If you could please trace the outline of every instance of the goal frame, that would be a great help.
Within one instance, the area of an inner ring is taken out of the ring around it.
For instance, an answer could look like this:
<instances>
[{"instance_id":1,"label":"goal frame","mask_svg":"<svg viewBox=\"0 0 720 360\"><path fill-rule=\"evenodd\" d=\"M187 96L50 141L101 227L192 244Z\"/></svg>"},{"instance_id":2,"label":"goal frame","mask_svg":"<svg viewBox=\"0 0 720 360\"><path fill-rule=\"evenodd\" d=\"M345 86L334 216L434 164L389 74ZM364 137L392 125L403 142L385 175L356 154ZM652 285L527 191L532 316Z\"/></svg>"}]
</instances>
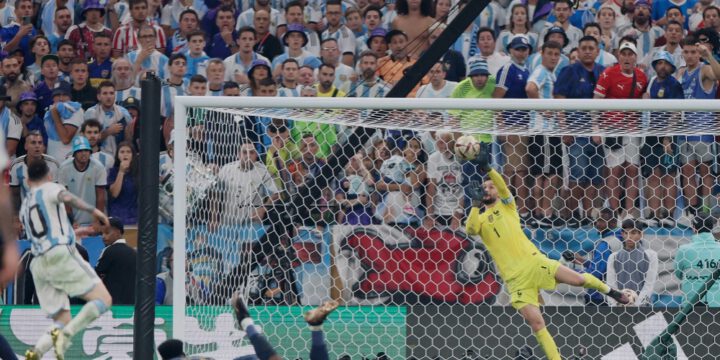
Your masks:
<instances>
[{"instance_id":1,"label":"goal frame","mask_svg":"<svg viewBox=\"0 0 720 360\"><path fill-rule=\"evenodd\" d=\"M174 113L174 155L173 168L175 174L184 174L186 170L187 132L187 109L194 107L239 109L248 108L336 109L371 110L417 110L440 111L452 110L529 111L629 111L672 112L695 111L720 112L720 100L705 100L607 99L460 99L438 98L326 98L304 97L291 98L285 97L241 97L179 96L175 98ZM184 249L174 252L173 267L173 311L173 337L185 341L185 314L186 306L185 291L186 233L182 230L173 232L173 249ZM187 199L185 176L174 176L174 229L186 229ZM589 132L554 132L558 135L596 136L608 136L607 132L593 130ZM442 128L435 125L433 130L450 131L462 131L468 133L489 133L485 130L461 129L449 126ZM419 130L417 128L403 127L396 124L383 124L374 122L372 128ZM630 136L645 136L641 131L626 134ZM505 131L489 132L499 134L513 134ZM666 135L680 135L668 131ZM683 131L682 135L695 133ZM516 132L518 136L528 132ZM318 122L327 122L320 118Z\"/></svg>"}]
</instances>

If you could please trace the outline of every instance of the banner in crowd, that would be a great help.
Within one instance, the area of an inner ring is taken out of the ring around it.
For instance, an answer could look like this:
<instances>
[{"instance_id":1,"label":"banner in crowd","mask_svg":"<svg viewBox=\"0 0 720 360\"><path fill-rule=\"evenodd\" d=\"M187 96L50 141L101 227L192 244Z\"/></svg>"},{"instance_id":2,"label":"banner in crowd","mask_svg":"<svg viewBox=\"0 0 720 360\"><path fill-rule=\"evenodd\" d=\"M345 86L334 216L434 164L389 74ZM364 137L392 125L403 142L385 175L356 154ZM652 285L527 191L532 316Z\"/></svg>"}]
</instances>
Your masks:
<instances>
[{"instance_id":1,"label":"banner in crowd","mask_svg":"<svg viewBox=\"0 0 720 360\"><path fill-rule=\"evenodd\" d=\"M462 233L444 229L409 228L401 229L389 226L338 226L333 227L334 260L338 275L335 282L341 290L341 297L347 304L367 305L386 304L397 305L445 302L467 304L493 304L500 288L490 257L483 245Z\"/></svg>"},{"instance_id":2,"label":"banner in crowd","mask_svg":"<svg viewBox=\"0 0 720 360\"><path fill-rule=\"evenodd\" d=\"M408 308L408 357L423 358L462 358L469 352L474 353L473 359L516 359L519 348L530 347L538 358L544 353L538 346L530 328L516 310L507 306L418 305ZM562 307L544 306L543 313L549 329L556 342L563 358L576 359L632 360L639 358L644 348L668 326L678 309L658 311L651 308L623 307ZM715 358L720 352L720 343L715 340L720 330L720 313L717 309L697 308L687 318L673 338L675 359L702 359ZM433 341L443 337L445 341Z\"/></svg>"},{"instance_id":3,"label":"banner in crowd","mask_svg":"<svg viewBox=\"0 0 720 360\"><path fill-rule=\"evenodd\" d=\"M362 354L368 356L384 351L391 358L404 358L406 333L405 307L343 307L336 311L324 327L332 359L345 354ZM114 306L73 339L73 343L65 356L69 359L132 359L133 349L133 306ZM198 343L188 338L188 355L199 355L220 359L232 358L253 353L253 348L242 331L236 329L234 317L230 307L214 307L210 311L203 309L204 318L186 317L186 334L196 334L198 339L214 339L208 343ZM302 315L309 307L252 307L252 314L255 321L281 355L289 359L308 358L311 340L310 333ZM21 359L26 349L30 348L52 323L37 306L0 306L0 332L9 342L13 349ZM155 343L159 344L172 336L172 306L157 306L156 310L155 329ZM72 306L72 313L76 314L80 310L80 306ZM188 314L198 313L197 309L188 308ZM48 354L44 359L54 359L54 355Z\"/></svg>"}]
</instances>

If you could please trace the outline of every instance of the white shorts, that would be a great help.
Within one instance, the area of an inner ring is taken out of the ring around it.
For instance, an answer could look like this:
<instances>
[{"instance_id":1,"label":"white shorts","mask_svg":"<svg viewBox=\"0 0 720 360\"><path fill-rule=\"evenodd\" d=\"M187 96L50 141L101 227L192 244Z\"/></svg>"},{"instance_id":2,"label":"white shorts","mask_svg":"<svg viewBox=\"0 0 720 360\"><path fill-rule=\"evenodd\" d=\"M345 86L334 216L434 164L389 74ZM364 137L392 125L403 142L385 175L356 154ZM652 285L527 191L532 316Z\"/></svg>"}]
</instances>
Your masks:
<instances>
[{"instance_id":1,"label":"white shorts","mask_svg":"<svg viewBox=\"0 0 720 360\"><path fill-rule=\"evenodd\" d=\"M615 150L610 149L608 146L604 146L604 150L606 155L606 166L609 168L613 168L621 165L626 162L630 164L640 166L640 148L642 144L642 139L638 137L622 137L623 144L622 148Z\"/></svg>"},{"instance_id":2,"label":"white shorts","mask_svg":"<svg viewBox=\"0 0 720 360\"><path fill-rule=\"evenodd\" d=\"M89 264L79 255L74 246L57 245L44 254L34 258L30 265L41 309L52 316L63 310L70 310L69 298L84 295L91 291L101 280Z\"/></svg>"}]
</instances>

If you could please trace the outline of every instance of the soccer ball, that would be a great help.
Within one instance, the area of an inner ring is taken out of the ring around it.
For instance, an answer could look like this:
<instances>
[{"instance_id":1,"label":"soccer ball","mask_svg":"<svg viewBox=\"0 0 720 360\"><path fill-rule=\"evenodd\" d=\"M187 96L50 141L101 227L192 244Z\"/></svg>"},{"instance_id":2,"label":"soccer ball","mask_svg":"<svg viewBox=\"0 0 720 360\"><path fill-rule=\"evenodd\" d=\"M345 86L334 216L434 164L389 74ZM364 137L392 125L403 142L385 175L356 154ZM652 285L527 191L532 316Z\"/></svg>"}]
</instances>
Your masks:
<instances>
[{"instance_id":1,"label":"soccer ball","mask_svg":"<svg viewBox=\"0 0 720 360\"><path fill-rule=\"evenodd\" d=\"M638 295L636 291L629 289L623 289L622 291L630 300L630 302L624 306L633 306L635 303L638 297Z\"/></svg>"},{"instance_id":2,"label":"soccer ball","mask_svg":"<svg viewBox=\"0 0 720 360\"><path fill-rule=\"evenodd\" d=\"M465 135L458 138L455 142L455 146L454 148L456 156L460 159L466 160L470 160L475 159L480 151L481 146L479 142L473 136L469 135Z\"/></svg>"}]
</instances>

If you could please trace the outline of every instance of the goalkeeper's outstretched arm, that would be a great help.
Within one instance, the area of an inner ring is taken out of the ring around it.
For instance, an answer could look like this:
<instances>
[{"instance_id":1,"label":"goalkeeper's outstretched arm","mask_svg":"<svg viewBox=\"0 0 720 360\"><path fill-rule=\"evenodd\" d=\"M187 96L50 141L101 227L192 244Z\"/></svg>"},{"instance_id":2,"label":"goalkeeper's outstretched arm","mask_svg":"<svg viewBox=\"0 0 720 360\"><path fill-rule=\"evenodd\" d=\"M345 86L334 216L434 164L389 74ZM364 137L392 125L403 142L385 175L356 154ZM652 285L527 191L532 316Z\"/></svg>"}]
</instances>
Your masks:
<instances>
[{"instance_id":1,"label":"goalkeeper's outstretched arm","mask_svg":"<svg viewBox=\"0 0 720 360\"><path fill-rule=\"evenodd\" d=\"M488 172L488 176L495 186L498 192L500 199L506 204L512 199L512 195L510 191L501 174L494 169L490 168Z\"/></svg>"}]
</instances>

